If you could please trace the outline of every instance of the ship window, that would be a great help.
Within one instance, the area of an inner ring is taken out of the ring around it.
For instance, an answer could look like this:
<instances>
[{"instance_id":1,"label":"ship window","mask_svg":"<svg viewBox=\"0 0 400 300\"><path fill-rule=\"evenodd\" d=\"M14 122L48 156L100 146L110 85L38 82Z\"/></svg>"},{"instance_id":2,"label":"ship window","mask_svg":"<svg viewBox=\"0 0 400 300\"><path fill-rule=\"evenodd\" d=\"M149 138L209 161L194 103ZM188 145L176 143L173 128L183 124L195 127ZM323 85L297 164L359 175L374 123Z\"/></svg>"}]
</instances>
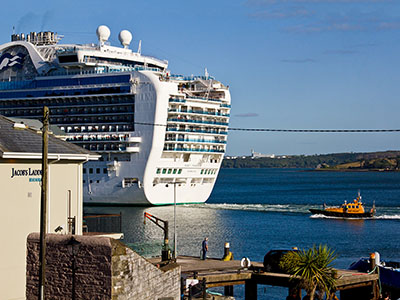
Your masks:
<instances>
[{"instance_id":1,"label":"ship window","mask_svg":"<svg viewBox=\"0 0 400 300\"><path fill-rule=\"evenodd\" d=\"M359 207L360 206L356 206L357 210Z\"/></svg>"},{"instance_id":2,"label":"ship window","mask_svg":"<svg viewBox=\"0 0 400 300\"><path fill-rule=\"evenodd\" d=\"M204 170L202 168L201 173L202 175L204 171Z\"/></svg>"},{"instance_id":3,"label":"ship window","mask_svg":"<svg viewBox=\"0 0 400 300\"><path fill-rule=\"evenodd\" d=\"M166 174L166 171L168 170L164 169L162 170L162 174Z\"/></svg>"},{"instance_id":4,"label":"ship window","mask_svg":"<svg viewBox=\"0 0 400 300\"><path fill-rule=\"evenodd\" d=\"M177 170L178 169L173 169L173 174L176 174Z\"/></svg>"},{"instance_id":5,"label":"ship window","mask_svg":"<svg viewBox=\"0 0 400 300\"><path fill-rule=\"evenodd\" d=\"M103 173L106 174L107 174L107 168L103 168Z\"/></svg>"},{"instance_id":6,"label":"ship window","mask_svg":"<svg viewBox=\"0 0 400 300\"><path fill-rule=\"evenodd\" d=\"M123 182L123 186L124 188L129 187L135 184L138 184L138 178L124 178Z\"/></svg>"},{"instance_id":7,"label":"ship window","mask_svg":"<svg viewBox=\"0 0 400 300\"><path fill-rule=\"evenodd\" d=\"M178 174L181 174L182 170L183 169L179 169L178 172Z\"/></svg>"},{"instance_id":8,"label":"ship window","mask_svg":"<svg viewBox=\"0 0 400 300\"><path fill-rule=\"evenodd\" d=\"M89 168L89 173L92 174L93 174L93 168Z\"/></svg>"},{"instance_id":9,"label":"ship window","mask_svg":"<svg viewBox=\"0 0 400 300\"><path fill-rule=\"evenodd\" d=\"M83 168L83 174L87 173L86 172L86 168Z\"/></svg>"},{"instance_id":10,"label":"ship window","mask_svg":"<svg viewBox=\"0 0 400 300\"><path fill-rule=\"evenodd\" d=\"M162 173L161 172L161 169L159 167L156 172L158 174Z\"/></svg>"},{"instance_id":11,"label":"ship window","mask_svg":"<svg viewBox=\"0 0 400 300\"><path fill-rule=\"evenodd\" d=\"M93 183L92 179L91 181L90 179L90 183Z\"/></svg>"},{"instance_id":12,"label":"ship window","mask_svg":"<svg viewBox=\"0 0 400 300\"><path fill-rule=\"evenodd\" d=\"M60 63L67 63L78 62L78 57L75 53L75 55L67 55L59 56L58 58Z\"/></svg>"},{"instance_id":13,"label":"ship window","mask_svg":"<svg viewBox=\"0 0 400 300\"><path fill-rule=\"evenodd\" d=\"M97 180L96 183L99 183L99 180Z\"/></svg>"},{"instance_id":14,"label":"ship window","mask_svg":"<svg viewBox=\"0 0 400 300\"><path fill-rule=\"evenodd\" d=\"M172 170L173 169L168 169L168 174L171 174Z\"/></svg>"},{"instance_id":15,"label":"ship window","mask_svg":"<svg viewBox=\"0 0 400 300\"><path fill-rule=\"evenodd\" d=\"M96 168L96 173L99 174L100 174L100 168Z\"/></svg>"},{"instance_id":16,"label":"ship window","mask_svg":"<svg viewBox=\"0 0 400 300\"><path fill-rule=\"evenodd\" d=\"M86 182L86 180L83 180L84 185Z\"/></svg>"}]
</instances>

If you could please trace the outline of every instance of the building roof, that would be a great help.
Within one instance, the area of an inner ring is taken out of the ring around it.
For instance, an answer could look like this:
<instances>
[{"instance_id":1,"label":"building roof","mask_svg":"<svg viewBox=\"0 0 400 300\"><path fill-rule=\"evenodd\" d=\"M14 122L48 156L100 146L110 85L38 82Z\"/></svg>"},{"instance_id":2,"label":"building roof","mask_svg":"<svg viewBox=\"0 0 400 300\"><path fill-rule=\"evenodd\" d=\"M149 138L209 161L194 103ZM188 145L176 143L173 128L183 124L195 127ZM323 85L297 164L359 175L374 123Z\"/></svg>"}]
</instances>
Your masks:
<instances>
[{"instance_id":1,"label":"building roof","mask_svg":"<svg viewBox=\"0 0 400 300\"><path fill-rule=\"evenodd\" d=\"M43 125L41 121L35 119L31 119L19 118L10 117L7 119L9 119L15 123L22 123L26 125L30 128L37 131L41 130L41 129ZM49 124L49 133L53 133L56 136L65 136L65 132L63 131L56 125Z\"/></svg>"},{"instance_id":2,"label":"building roof","mask_svg":"<svg viewBox=\"0 0 400 300\"><path fill-rule=\"evenodd\" d=\"M41 158L42 154L42 132L32 129L21 123L16 123L11 120L4 117L5 116L0 116L0 157L7 158ZM98 154L91 152L71 143L61 140L50 134L49 133L48 142L48 148L49 160L53 157L65 159L88 159L92 160L100 157Z\"/></svg>"}]
</instances>

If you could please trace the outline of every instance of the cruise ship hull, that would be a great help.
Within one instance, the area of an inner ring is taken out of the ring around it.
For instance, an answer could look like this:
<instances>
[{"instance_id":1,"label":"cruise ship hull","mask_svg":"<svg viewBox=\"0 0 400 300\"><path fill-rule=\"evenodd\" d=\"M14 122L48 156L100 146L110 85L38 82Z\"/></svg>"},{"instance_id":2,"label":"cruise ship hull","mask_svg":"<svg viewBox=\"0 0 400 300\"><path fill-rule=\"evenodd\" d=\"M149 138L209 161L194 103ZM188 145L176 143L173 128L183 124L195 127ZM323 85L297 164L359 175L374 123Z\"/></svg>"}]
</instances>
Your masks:
<instances>
[{"instance_id":1,"label":"cruise ship hull","mask_svg":"<svg viewBox=\"0 0 400 300\"><path fill-rule=\"evenodd\" d=\"M16 62L0 68L0 114L10 117L40 119L43 105L50 108L50 123L57 126L62 131L57 133L59 137L101 155L100 161L85 163L83 170L83 198L86 205L169 205L175 203L203 203L208 199L214 186L226 148L230 108L230 97L229 88L207 74L200 76L171 75L167 69L168 63L130 50L125 43L123 48L106 45L102 39L98 45L58 45L53 33L31 33L29 37L14 35L11 43L0 46L1 56Z\"/></svg>"}]
</instances>

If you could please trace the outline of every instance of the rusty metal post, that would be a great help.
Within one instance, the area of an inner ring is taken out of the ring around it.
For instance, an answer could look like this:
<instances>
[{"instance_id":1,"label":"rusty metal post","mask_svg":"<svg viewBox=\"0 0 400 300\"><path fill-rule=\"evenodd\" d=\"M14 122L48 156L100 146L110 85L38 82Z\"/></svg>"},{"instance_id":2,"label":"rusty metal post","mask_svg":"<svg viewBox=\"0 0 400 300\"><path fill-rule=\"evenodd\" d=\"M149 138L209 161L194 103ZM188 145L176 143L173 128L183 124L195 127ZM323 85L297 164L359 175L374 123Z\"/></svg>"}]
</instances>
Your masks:
<instances>
[{"instance_id":1,"label":"rusty metal post","mask_svg":"<svg viewBox=\"0 0 400 300\"><path fill-rule=\"evenodd\" d=\"M206 300L207 299L206 286L206 280L207 279L203 278L201 283L202 287L202 292L203 300Z\"/></svg>"},{"instance_id":2,"label":"rusty metal post","mask_svg":"<svg viewBox=\"0 0 400 300\"><path fill-rule=\"evenodd\" d=\"M378 271L378 267L376 264L376 255L375 253L371 253L370 256L370 272L379 273ZM374 300L378 300L380 296L379 286L377 281L375 280L372 284L372 288L373 298Z\"/></svg>"},{"instance_id":3,"label":"rusty metal post","mask_svg":"<svg viewBox=\"0 0 400 300\"><path fill-rule=\"evenodd\" d=\"M49 115L49 110L47 106L44 106L43 111L43 117L42 140L42 170L41 193L41 198L40 221L40 243L39 266L40 266L39 273L39 300L44 299L45 292L46 258L46 246L45 239L46 235L47 219L47 196L48 174L48 137Z\"/></svg>"},{"instance_id":4,"label":"rusty metal post","mask_svg":"<svg viewBox=\"0 0 400 300\"><path fill-rule=\"evenodd\" d=\"M376 266L375 255L375 253L371 253L370 256L370 272L374 271L374 274L376 270L374 270Z\"/></svg>"},{"instance_id":5,"label":"rusty metal post","mask_svg":"<svg viewBox=\"0 0 400 300\"><path fill-rule=\"evenodd\" d=\"M192 300L192 292L193 294L192 289L192 285L189 285L188 299L191 300Z\"/></svg>"}]
</instances>

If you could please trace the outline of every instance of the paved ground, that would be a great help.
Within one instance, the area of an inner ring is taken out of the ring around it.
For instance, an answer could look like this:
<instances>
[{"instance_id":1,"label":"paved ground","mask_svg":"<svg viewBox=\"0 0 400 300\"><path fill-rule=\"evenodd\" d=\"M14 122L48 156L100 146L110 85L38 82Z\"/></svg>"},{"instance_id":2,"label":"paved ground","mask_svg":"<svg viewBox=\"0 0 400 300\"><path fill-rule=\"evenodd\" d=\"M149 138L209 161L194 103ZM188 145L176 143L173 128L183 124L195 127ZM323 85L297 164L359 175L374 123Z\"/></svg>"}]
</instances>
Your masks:
<instances>
[{"instance_id":1,"label":"paved ground","mask_svg":"<svg viewBox=\"0 0 400 300\"><path fill-rule=\"evenodd\" d=\"M197 257L185 256L178 256L177 261L178 264L181 265L182 271L183 273L192 272L197 271L195 272L219 271L236 271L240 269L243 269L240 264L240 260L224 261L220 259L209 258L205 260L202 260ZM154 264L160 261L160 257L156 257L148 260ZM256 262L252 263L252 265L261 267L263 263Z\"/></svg>"}]
</instances>

